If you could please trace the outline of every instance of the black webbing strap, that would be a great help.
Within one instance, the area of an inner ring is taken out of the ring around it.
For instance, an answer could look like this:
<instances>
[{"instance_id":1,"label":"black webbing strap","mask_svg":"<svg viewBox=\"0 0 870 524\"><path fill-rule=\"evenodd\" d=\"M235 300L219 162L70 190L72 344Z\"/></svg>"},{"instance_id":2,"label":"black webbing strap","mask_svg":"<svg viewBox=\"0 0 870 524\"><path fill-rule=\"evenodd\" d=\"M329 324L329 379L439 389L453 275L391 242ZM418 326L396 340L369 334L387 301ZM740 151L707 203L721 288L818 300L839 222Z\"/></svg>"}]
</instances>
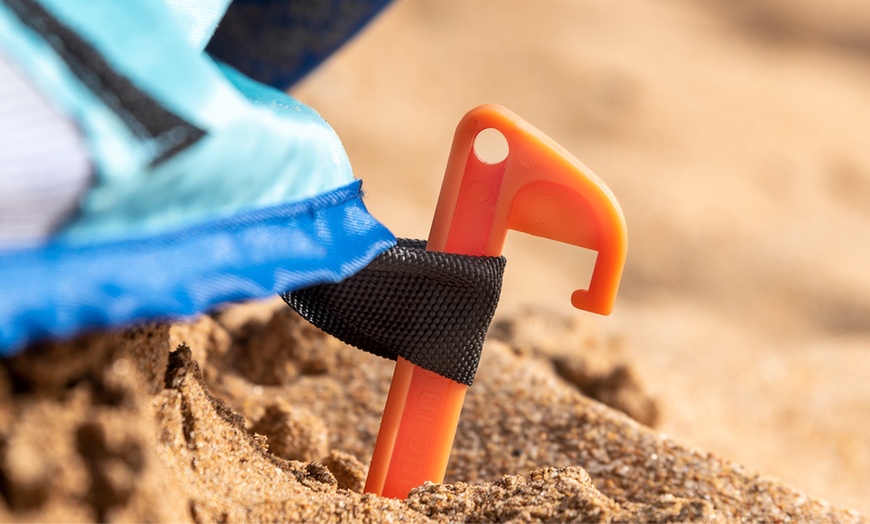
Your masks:
<instances>
[{"instance_id":1,"label":"black webbing strap","mask_svg":"<svg viewBox=\"0 0 870 524\"><path fill-rule=\"evenodd\" d=\"M414 364L460 383L471 385L478 365L485 335L497 306L506 261L504 257L483 257L430 252L425 250L425 241L399 239L397 246L383 253L357 274L337 284L323 284L284 294L283 299L312 324L346 343L376 355L395 360L399 355Z\"/></svg>"}]
</instances>

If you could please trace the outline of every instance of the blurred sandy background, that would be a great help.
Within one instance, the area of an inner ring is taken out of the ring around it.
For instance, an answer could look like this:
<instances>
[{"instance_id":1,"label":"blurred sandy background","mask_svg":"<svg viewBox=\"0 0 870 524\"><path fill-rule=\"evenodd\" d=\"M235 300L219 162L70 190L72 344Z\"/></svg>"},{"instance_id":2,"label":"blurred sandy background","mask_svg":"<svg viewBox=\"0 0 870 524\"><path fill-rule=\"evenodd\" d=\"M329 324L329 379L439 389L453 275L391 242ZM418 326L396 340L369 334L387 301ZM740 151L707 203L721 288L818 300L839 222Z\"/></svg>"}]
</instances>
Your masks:
<instances>
[{"instance_id":1,"label":"blurred sandy background","mask_svg":"<svg viewBox=\"0 0 870 524\"><path fill-rule=\"evenodd\" d=\"M727 457L832 502L870 513L870 266L870 4L851 1L732 2L564 0L399 0L356 40L292 92L319 111L341 135L374 214L400 236L426 237L455 125L467 110L485 101L505 105L562 144L607 182L622 204L629 230L629 257L615 313L605 319L570 308L570 291L586 283L594 253L511 234L507 245L508 271L499 315L534 307L581 319L635 365L636 370L663 410L658 428L676 440Z\"/></svg>"}]
</instances>

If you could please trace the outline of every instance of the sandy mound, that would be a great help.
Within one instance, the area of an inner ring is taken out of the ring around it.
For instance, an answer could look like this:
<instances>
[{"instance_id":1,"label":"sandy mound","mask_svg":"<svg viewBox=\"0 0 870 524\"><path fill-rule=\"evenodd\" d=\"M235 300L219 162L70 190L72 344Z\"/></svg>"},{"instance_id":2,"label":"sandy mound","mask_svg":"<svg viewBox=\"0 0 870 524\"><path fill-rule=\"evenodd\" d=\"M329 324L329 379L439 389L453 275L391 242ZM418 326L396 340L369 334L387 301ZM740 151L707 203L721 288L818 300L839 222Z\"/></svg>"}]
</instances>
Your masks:
<instances>
[{"instance_id":1,"label":"sandy mound","mask_svg":"<svg viewBox=\"0 0 870 524\"><path fill-rule=\"evenodd\" d=\"M123 520L128 521L408 521L631 521L808 520L861 521L860 515L828 504L707 453L691 450L579 392L594 377L615 377L603 396L628 406L654 406L625 363L602 360L604 342L590 338L581 325L557 321L539 345L524 343L521 324L503 321L487 344L475 386L470 389L445 484L418 487L405 502L360 494L393 364L343 345L312 328L286 307L268 307L252 320L234 310L187 325L153 325L122 333L85 336L69 343L41 345L3 363L2 461L0 465L0 513L5 521ZM552 323L547 316L528 315L531 323ZM557 347L572 340L585 340L584 347ZM566 368L582 379L564 380Z\"/></svg>"}]
</instances>

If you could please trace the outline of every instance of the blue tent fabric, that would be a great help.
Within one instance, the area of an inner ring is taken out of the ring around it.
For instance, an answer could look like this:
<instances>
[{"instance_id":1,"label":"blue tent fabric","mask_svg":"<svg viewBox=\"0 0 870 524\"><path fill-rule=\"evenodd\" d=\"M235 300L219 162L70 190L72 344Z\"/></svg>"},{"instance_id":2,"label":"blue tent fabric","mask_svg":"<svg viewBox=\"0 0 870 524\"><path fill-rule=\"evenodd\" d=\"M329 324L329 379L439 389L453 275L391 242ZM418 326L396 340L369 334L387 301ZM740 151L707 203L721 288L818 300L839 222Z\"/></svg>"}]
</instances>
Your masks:
<instances>
[{"instance_id":1,"label":"blue tent fabric","mask_svg":"<svg viewBox=\"0 0 870 524\"><path fill-rule=\"evenodd\" d=\"M318 114L283 92L262 84L202 51L227 9L227 0L0 0L0 55L13 62L38 89L78 126L84 137L94 171L93 184L82 199L77 213L41 244L25 247L0 247L0 353L8 354L40 339L69 336L88 329L126 326L144 320L179 318L202 313L226 302L264 297L320 283L337 282L357 272L380 253L396 244L393 235L370 215L363 204L360 180L355 179L340 140ZM275 85L283 87L289 77L282 73Z\"/></svg>"},{"instance_id":2,"label":"blue tent fabric","mask_svg":"<svg viewBox=\"0 0 870 524\"><path fill-rule=\"evenodd\" d=\"M0 343L7 352L29 341L68 336L85 329L124 325L136 320L159 320L194 315L226 302L263 297L317 283L336 282L364 267L376 255L393 245L392 239L366 211L361 201L358 181L336 191L298 203L253 210L215 220L205 221L156 235L113 241L71 246L61 242L34 249L2 254L3 295L0 299L0 318L3 322Z\"/></svg>"}]
</instances>

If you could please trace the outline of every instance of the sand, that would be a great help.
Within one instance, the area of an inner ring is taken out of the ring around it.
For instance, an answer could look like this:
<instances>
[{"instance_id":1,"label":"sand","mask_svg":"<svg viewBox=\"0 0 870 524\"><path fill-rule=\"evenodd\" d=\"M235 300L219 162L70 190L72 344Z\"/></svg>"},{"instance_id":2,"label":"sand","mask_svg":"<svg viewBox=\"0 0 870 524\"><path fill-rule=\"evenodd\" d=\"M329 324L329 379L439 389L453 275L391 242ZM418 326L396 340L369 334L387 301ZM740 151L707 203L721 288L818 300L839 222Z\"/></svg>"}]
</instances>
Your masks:
<instances>
[{"instance_id":1,"label":"sand","mask_svg":"<svg viewBox=\"0 0 870 524\"><path fill-rule=\"evenodd\" d=\"M393 364L345 346L302 322L279 301L233 307L187 324L157 324L34 347L0 365L0 521L286 521L309 522L539 521L562 522L766 521L867 522L870 508L870 258L870 156L865 144L870 132L870 17L859 2L725 3L557 0L543 2L399 0L373 26L292 92L325 116L342 137L373 213L403 237L426 237L454 127L465 110L485 101L504 104L559 141L606 180L624 207L629 230L629 258L615 313L606 319L569 309L570 290L583 286L595 254L515 235L508 238L505 289L474 386L468 394L445 484L422 486L404 502L360 494Z\"/></svg>"},{"instance_id":2,"label":"sand","mask_svg":"<svg viewBox=\"0 0 870 524\"><path fill-rule=\"evenodd\" d=\"M125 332L87 335L70 342L37 346L3 364L4 408L0 515L6 521L119 521L468 522L521 522L816 521L863 522L861 514L828 503L708 453L690 449L581 392L577 384L561 378L557 368L587 369L583 376L619 375L606 391L648 401L629 364L602 358L607 342L591 336L575 322L552 326L540 347L489 338L478 377L467 398L445 484L425 484L402 502L361 493L393 363L352 349L319 332L286 307L275 303L261 305L258 317L231 311L184 325L149 325ZM522 321L500 323L499 336L517 332L519 323L551 322L552 315L528 312ZM584 338L589 358L576 351L553 351L553 345Z\"/></svg>"}]
</instances>

